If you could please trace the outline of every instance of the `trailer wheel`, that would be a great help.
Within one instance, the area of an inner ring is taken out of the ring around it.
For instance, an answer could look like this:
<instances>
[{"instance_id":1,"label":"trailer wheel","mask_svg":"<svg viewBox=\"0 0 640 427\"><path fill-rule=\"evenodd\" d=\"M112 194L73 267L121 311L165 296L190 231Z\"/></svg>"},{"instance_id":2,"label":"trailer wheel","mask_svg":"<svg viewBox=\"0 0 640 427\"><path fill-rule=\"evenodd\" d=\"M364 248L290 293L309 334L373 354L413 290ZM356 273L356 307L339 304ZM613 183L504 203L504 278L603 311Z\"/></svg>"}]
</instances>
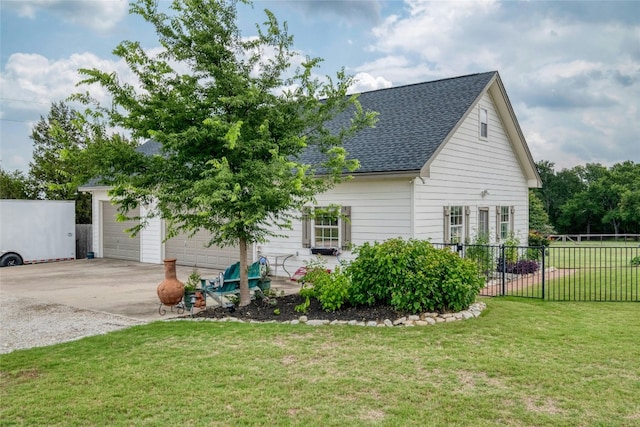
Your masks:
<instances>
[{"instance_id":1,"label":"trailer wheel","mask_svg":"<svg viewBox=\"0 0 640 427\"><path fill-rule=\"evenodd\" d=\"M21 265L23 264L23 260L22 259L19 255L12 253L8 254L6 254L0 258L0 267L4 267Z\"/></svg>"}]
</instances>

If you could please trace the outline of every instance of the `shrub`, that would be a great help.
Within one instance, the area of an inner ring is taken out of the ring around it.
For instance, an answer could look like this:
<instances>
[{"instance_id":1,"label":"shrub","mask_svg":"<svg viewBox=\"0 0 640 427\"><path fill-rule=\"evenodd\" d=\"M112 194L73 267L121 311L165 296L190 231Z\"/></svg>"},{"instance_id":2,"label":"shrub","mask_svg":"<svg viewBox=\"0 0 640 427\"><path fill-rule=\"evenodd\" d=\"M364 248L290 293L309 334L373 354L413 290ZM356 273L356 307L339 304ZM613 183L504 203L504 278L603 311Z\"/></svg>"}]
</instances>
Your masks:
<instances>
[{"instance_id":1,"label":"shrub","mask_svg":"<svg viewBox=\"0 0 640 427\"><path fill-rule=\"evenodd\" d=\"M310 304L310 298L316 298L320 303L324 311L334 311L339 309L348 301L349 289L351 282L349 276L338 266L333 272L329 272L325 267L323 261L315 261L307 265L307 272L303 278L304 285L299 294L305 298L304 303L296 307L296 310L300 312L306 312Z\"/></svg>"},{"instance_id":2,"label":"shrub","mask_svg":"<svg viewBox=\"0 0 640 427\"><path fill-rule=\"evenodd\" d=\"M520 239L511 232L509 236L505 243L505 247L504 254L508 264L515 264L518 260L518 247L520 243Z\"/></svg>"},{"instance_id":3,"label":"shrub","mask_svg":"<svg viewBox=\"0 0 640 427\"><path fill-rule=\"evenodd\" d=\"M491 247L489 245L489 238L487 234L477 236L474 242L466 247L465 254L465 258L472 260L477 264L480 274L488 275L492 268L493 258Z\"/></svg>"},{"instance_id":4,"label":"shrub","mask_svg":"<svg viewBox=\"0 0 640 427\"><path fill-rule=\"evenodd\" d=\"M353 305L363 305L386 304L391 300L391 289L401 283L408 265L408 257L407 242L401 239L391 239L381 244L377 242L372 245L368 242L353 250L357 257L351 264L348 269L352 281L349 299Z\"/></svg>"},{"instance_id":5,"label":"shrub","mask_svg":"<svg viewBox=\"0 0 640 427\"><path fill-rule=\"evenodd\" d=\"M347 268L352 279L349 297L351 304L360 305L389 304L399 311L414 313L425 311L458 311L467 308L474 300L484 283L484 278L480 277L475 262L460 257L448 249L436 249L428 241L392 239L382 243L366 244L357 249L358 257Z\"/></svg>"},{"instance_id":6,"label":"shrub","mask_svg":"<svg viewBox=\"0 0 640 427\"><path fill-rule=\"evenodd\" d=\"M548 247L551 241L540 233L534 230L530 230L528 237L529 248L527 250L527 258L531 260L539 260L541 256L542 247Z\"/></svg>"},{"instance_id":7,"label":"shrub","mask_svg":"<svg viewBox=\"0 0 640 427\"><path fill-rule=\"evenodd\" d=\"M529 274L537 272L539 268L537 261L533 260L519 260L516 264L511 266L507 266L507 270L512 270L507 272L518 274Z\"/></svg>"},{"instance_id":8,"label":"shrub","mask_svg":"<svg viewBox=\"0 0 640 427\"><path fill-rule=\"evenodd\" d=\"M508 262L504 268L506 273L515 274L526 274L535 273L539 268L539 263L535 260L520 260L515 263ZM502 272L503 266L503 262L502 258L498 259L497 270L498 272Z\"/></svg>"},{"instance_id":9,"label":"shrub","mask_svg":"<svg viewBox=\"0 0 640 427\"><path fill-rule=\"evenodd\" d=\"M540 246L548 246L550 245L550 241L548 237L546 237L537 231L533 230L532 229L529 233L528 238L528 242L529 246L539 247Z\"/></svg>"},{"instance_id":10,"label":"shrub","mask_svg":"<svg viewBox=\"0 0 640 427\"><path fill-rule=\"evenodd\" d=\"M632 266L633 265L636 266L640 266L640 256L635 256L637 257L632 258L630 262Z\"/></svg>"}]
</instances>

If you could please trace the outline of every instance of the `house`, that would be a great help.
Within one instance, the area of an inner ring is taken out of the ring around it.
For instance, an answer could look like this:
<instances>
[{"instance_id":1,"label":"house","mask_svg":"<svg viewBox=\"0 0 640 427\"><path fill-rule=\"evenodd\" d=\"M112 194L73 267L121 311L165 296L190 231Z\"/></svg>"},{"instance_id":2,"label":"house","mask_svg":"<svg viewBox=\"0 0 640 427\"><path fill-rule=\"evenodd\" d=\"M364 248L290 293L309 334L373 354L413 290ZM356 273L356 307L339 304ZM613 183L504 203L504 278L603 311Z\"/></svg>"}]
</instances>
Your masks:
<instances>
[{"instance_id":1,"label":"house","mask_svg":"<svg viewBox=\"0 0 640 427\"><path fill-rule=\"evenodd\" d=\"M488 235L492 243L502 243L513 234L526 244L528 232L528 189L541 187L541 181L498 72L494 71L362 93L359 99L364 108L379 112L379 120L375 128L366 129L344 144L347 151L360 161L361 168L352 174L354 178L317 197L317 206L310 206L291 230L280 231L285 235L253 248L253 259L266 255L274 266L279 265L278 275L289 273L315 257L314 253L335 253L331 248L339 249L341 258L350 259L352 246L396 237L426 239L436 243L472 242L480 234ZM202 231L190 239L180 235L162 243L166 231L161 220L150 223L135 239L121 233L128 225L114 222L116 208L110 205L106 187L83 187L93 195L94 248L97 256L128 259L159 264L163 258L177 258L179 264L222 269L239 258L236 248L204 248L208 235ZM158 152L158 144L151 140L139 148L148 153ZM342 215L336 215L325 208L338 206ZM329 267L337 262L336 256L328 256ZM322 209L314 215L307 215L311 209Z\"/></svg>"}]
</instances>

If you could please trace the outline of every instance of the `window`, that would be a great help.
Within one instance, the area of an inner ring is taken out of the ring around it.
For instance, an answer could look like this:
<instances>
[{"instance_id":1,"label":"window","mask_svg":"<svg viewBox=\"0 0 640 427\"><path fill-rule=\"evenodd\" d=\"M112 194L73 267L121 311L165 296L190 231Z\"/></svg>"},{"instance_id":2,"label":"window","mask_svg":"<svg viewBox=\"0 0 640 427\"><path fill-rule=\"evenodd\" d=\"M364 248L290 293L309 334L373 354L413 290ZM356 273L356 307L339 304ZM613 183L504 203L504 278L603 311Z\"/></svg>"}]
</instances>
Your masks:
<instances>
[{"instance_id":1,"label":"window","mask_svg":"<svg viewBox=\"0 0 640 427\"><path fill-rule=\"evenodd\" d=\"M308 207L303 209L302 216L302 246L306 248L336 248L346 250L350 249L351 241L351 208L348 206L343 206L339 208L335 207L330 208L324 207L318 207L314 208Z\"/></svg>"},{"instance_id":2,"label":"window","mask_svg":"<svg viewBox=\"0 0 640 427\"><path fill-rule=\"evenodd\" d=\"M498 206L496 209L496 236L497 240L502 241L507 240L514 231L514 206Z\"/></svg>"},{"instance_id":3,"label":"window","mask_svg":"<svg viewBox=\"0 0 640 427\"><path fill-rule=\"evenodd\" d=\"M450 243L462 243L463 227L463 211L462 206L452 206L450 213Z\"/></svg>"},{"instance_id":4,"label":"window","mask_svg":"<svg viewBox=\"0 0 640 427\"><path fill-rule=\"evenodd\" d=\"M325 212L316 214L314 220L314 247L320 247L324 248L333 247L340 247L339 242L339 218L336 213Z\"/></svg>"},{"instance_id":5,"label":"window","mask_svg":"<svg viewBox=\"0 0 640 427\"><path fill-rule=\"evenodd\" d=\"M488 113L486 109L480 109L479 113L480 131L480 137L485 138L489 137L488 136Z\"/></svg>"},{"instance_id":6,"label":"window","mask_svg":"<svg viewBox=\"0 0 640 427\"><path fill-rule=\"evenodd\" d=\"M444 206L444 237L445 243L462 243L469 238L469 220L470 208L463 206Z\"/></svg>"},{"instance_id":7,"label":"window","mask_svg":"<svg viewBox=\"0 0 640 427\"><path fill-rule=\"evenodd\" d=\"M478 237L482 237L488 239L489 237L489 208L480 208L478 212Z\"/></svg>"}]
</instances>

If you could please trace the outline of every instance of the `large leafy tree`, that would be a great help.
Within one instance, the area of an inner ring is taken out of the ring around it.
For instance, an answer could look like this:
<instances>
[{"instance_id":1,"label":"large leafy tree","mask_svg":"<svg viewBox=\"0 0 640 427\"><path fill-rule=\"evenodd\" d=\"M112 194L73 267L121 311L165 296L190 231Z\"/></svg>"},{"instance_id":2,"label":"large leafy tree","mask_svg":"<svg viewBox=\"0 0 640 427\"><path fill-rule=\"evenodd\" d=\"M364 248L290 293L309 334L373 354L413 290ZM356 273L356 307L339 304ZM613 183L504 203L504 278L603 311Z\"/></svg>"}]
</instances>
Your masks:
<instances>
[{"instance_id":1,"label":"large leafy tree","mask_svg":"<svg viewBox=\"0 0 640 427\"><path fill-rule=\"evenodd\" d=\"M543 183L543 188L533 190L543 203L546 211L552 224L560 231L567 232L563 227L559 219L562 214L562 206L576 194L584 190L586 185L582 177L583 171L581 165L571 169L563 169L557 173L554 169L554 163L547 161L543 161L535 163Z\"/></svg>"},{"instance_id":2,"label":"large leafy tree","mask_svg":"<svg viewBox=\"0 0 640 427\"><path fill-rule=\"evenodd\" d=\"M109 173L112 197L119 202L123 215L142 202L153 202L150 216L157 215L167 220L170 228L168 238L180 232L194 233L201 228L214 236L209 244L238 245L241 268L241 306L250 303L247 276L247 246L270 237L271 226L288 227L303 205L345 178L359 165L356 159L349 159L342 142L356 132L375 123L375 114L361 109L356 96L346 96L353 79L340 70L335 77L321 80L312 75L321 59L308 57L296 68L292 67L293 39L272 13L265 11L267 22L257 27L257 36L243 39L236 23L238 8L246 2L215 0L174 0L169 14L161 13L155 0L140 0L131 5L131 12L139 15L154 26L163 50L155 57L147 53L138 42L122 41L113 52L122 58L138 79L137 84L124 83L116 74L96 69L81 69L85 83L101 85L113 96L113 106L100 110L109 116L114 124L129 130L135 138L151 138L162 145L161 155L147 157L132 151L127 154L127 163L115 162ZM351 120L339 129L328 124L340 113L350 114ZM316 163L302 162L302 155L307 150L314 151Z\"/></svg>"},{"instance_id":3,"label":"large leafy tree","mask_svg":"<svg viewBox=\"0 0 640 427\"><path fill-rule=\"evenodd\" d=\"M640 165L627 161L613 165L610 169L598 164L588 164L584 166L578 166L572 169L573 173L580 178L583 184L583 188L574 192L560 207L560 213L556 220L557 228L563 232L578 233L636 233L640 228L640 207L638 203L640 199Z\"/></svg>"}]
</instances>

